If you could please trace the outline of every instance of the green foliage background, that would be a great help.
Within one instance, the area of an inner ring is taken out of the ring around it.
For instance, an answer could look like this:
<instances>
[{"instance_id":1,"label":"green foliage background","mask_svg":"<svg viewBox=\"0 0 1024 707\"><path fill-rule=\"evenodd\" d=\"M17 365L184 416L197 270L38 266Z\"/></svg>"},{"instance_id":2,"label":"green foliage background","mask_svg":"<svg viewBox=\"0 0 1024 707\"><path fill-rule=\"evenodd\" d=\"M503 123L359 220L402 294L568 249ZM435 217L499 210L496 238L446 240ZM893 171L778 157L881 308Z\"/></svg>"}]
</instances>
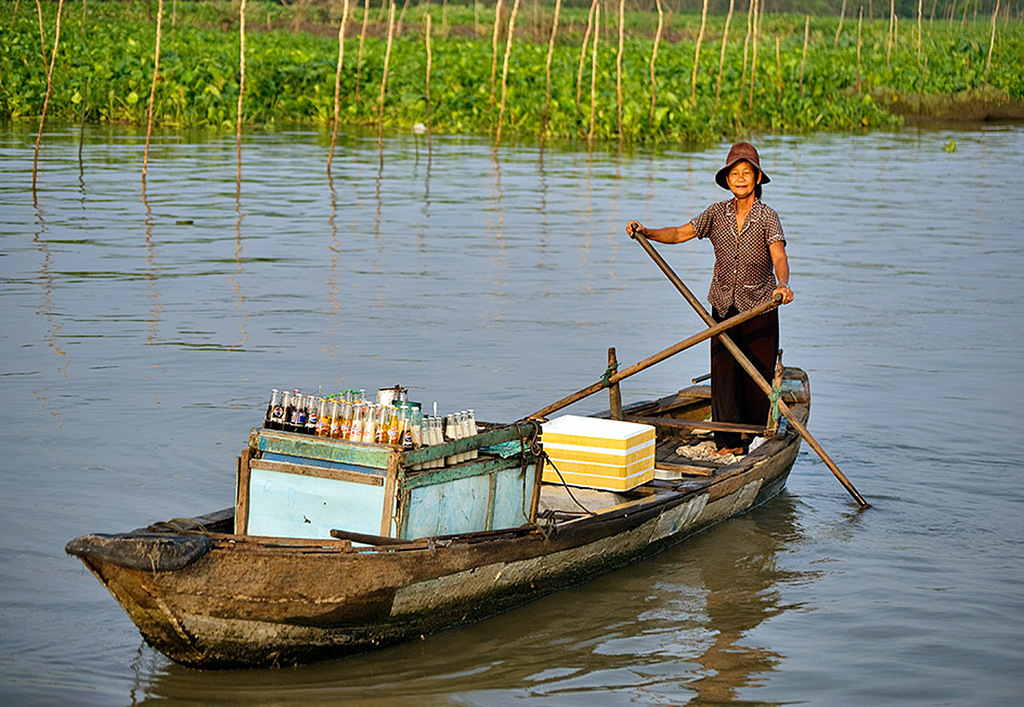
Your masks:
<instances>
[{"instance_id":1,"label":"green foliage background","mask_svg":"<svg viewBox=\"0 0 1024 707\"><path fill-rule=\"evenodd\" d=\"M1020 19L1000 20L990 69L985 71L991 20L924 22L920 54L914 19L900 21L898 39L888 59L888 19L863 21L860 67L857 62L857 19L846 17L837 43L838 16L811 17L810 42L801 77L804 16L769 13L764 17L752 103L749 76L742 71L746 14L740 9L732 19L719 99L715 96L724 16L711 16L701 54L696 96L691 97L690 84L699 15L674 13L669 18L657 61L657 108L651 115L649 68L656 14L637 10L626 14L622 131L618 131L615 71L617 32L615 13L602 23L594 136L633 142L716 139L760 131L853 130L898 124L902 119L888 109L896 96L949 96L982 87L998 100L1019 105L1024 96L1024 33ZM492 6L418 5L407 9L393 52L384 110L377 105L385 45L382 7L374 5L361 70L356 61L362 4L350 18L341 99L343 123L405 128L421 122L442 133L493 133L499 115L490 91ZM144 124L153 64L156 2L96 2L67 2L48 115L55 120ZM332 117L339 3L300 7L250 0L248 7L245 120L249 125L328 124ZM155 122L167 126L233 126L239 85L237 2L179 2L171 18L171 0L166 0ZM504 134L586 137L589 125L590 56L586 59L581 102L576 101L576 74L587 8L564 8L554 62L551 113L544 117L545 63L552 7L535 4L521 9L511 57ZM0 13L0 120L34 119L41 111L46 87L45 66L34 4L6 2ZM428 10L434 22L431 106L425 101L423 19ZM47 53L52 45L56 3L45 3ZM498 81L500 76L504 40L499 44Z\"/></svg>"}]
</instances>

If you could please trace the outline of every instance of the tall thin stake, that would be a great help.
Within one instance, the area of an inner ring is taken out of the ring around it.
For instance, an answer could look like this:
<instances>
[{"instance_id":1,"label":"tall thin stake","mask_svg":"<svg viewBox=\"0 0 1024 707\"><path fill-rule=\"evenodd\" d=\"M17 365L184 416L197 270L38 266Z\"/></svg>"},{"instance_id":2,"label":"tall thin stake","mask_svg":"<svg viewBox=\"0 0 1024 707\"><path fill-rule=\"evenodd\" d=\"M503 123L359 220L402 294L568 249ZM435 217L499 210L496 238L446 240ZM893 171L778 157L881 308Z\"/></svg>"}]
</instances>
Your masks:
<instances>
[{"instance_id":1,"label":"tall thin stake","mask_svg":"<svg viewBox=\"0 0 1024 707\"><path fill-rule=\"evenodd\" d=\"M860 6L858 13L857 33L856 54L857 79L856 84L857 92L860 93L862 88L862 32L863 10L863 6Z\"/></svg>"},{"instance_id":2,"label":"tall thin stake","mask_svg":"<svg viewBox=\"0 0 1024 707\"><path fill-rule=\"evenodd\" d=\"M577 107L580 102L582 93L582 85L584 65L588 44L592 30L594 18L595 10L598 0L592 0L588 15L588 23L583 38L579 56L576 87L576 95L575 100Z\"/></svg>"},{"instance_id":3,"label":"tall thin stake","mask_svg":"<svg viewBox=\"0 0 1024 707\"><path fill-rule=\"evenodd\" d=\"M241 0L239 11L239 52L239 90L236 114L236 192L240 191L241 171L241 140L245 83L246 50L245 45L246 34L245 13L247 0Z\"/></svg>"},{"instance_id":4,"label":"tall thin stake","mask_svg":"<svg viewBox=\"0 0 1024 707\"><path fill-rule=\"evenodd\" d=\"M507 94L507 81L509 69L510 55L514 37L515 25L518 11L520 4L520 0L514 0L508 23L506 34L506 44L503 61L501 85L501 93L499 109L499 118L496 132L495 141L500 142L506 106Z\"/></svg>"},{"instance_id":5,"label":"tall thin stake","mask_svg":"<svg viewBox=\"0 0 1024 707\"><path fill-rule=\"evenodd\" d=\"M664 21L664 14L662 4L662 0L656 0L656 5L658 13L658 23L652 49L651 57L649 66L651 93L649 116L649 123L653 124L656 110L657 98L656 64L659 45L661 39Z\"/></svg>"},{"instance_id":6,"label":"tall thin stake","mask_svg":"<svg viewBox=\"0 0 1024 707\"><path fill-rule=\"evenodd\" d=\"M341 80L344 63L345 37L349 12L349 0L344 0L342 16L339 24L338 39L338 55L336 68L331 141L327 163L327 174L331 174L337 139L338 128L340 121L340 110Z\"/></svg>"},{"instance_id":7,"label":"tall thin stake","mask_svg":"<svg viewBox=\"0 0 1024 707\"><path fill-rule=\"evenodd\" d=\"M425 23L424 36L426 60L425 75L425 98L427 118L427 125L429 126L431 122L431 114L432 110L431 103L431 94L430 89L432 65L432 50L431 46L432 24L432 19L429 10L425 15Z\"/></svg>"},{"instance_id":8,"label":"tall thin stake","mask_svg":"<svg viewBox=\"0 0 1024 707\"><path fill-rule=\"evenodd\" d=\"M754 11L753 26L753 33L751 39L752 46L751 57L751 70L748 99L748 108L752 109L757 75L757 67L760 13L760 0L753 0Z\"/></svg>"},{"instance_id":9,"label":"tall thin stake","mask_svg":"<svg viewBox=\"0 0 1024 707\"><path fill-rule=\"evenodd\" d=\"M725 21L720 52L720 58L718 72L716 80L716 89L715 91L716 105L720 97L721 87L724 71L724 65L728 41L730 25L734 10L735 0L730 0L727 16Z\"/></svg>"},{"instance_id":10,"label":"tall thin stake","mask_svg":"<svg viewBox=\"0 0 1024 707\"><path fill-rule=\"evenodd\" d=\"M159 0L157 12L154 60L151 85L151 89L147 106L147 126L144 150L144 157L141 176L143 184L145 184L148 172L148 158L152 135L153 119L153 114L157 84L160 66L160 56L164 0Z\"/></svg>"},{"instance_id":11,"label":"tall thin stake","mask_svg":"<svg viewBox=\"0 0 1024 707\"><path fill-rule=\"evenodd\" d=\"M386 45L383 69L378 100L378 118L380 125L383 125L383 114L390 60L394 34L396 6L394 0L390 4L388 19L388 27Z\"/></svg>"},{"instance_id":12,"label":"tall thin stake","mask_svg":"<svg viewBox=\"0 0 1024 707\"><path fill-rule=\"evenodd\" d=\"M618 17L618 44L616 58L616 98L617 120L617 133L620 138L623 136L623 106L622 83L622 62L624 46L624 10L625 0L619 0Z\"/></svg>"},{"instance_id":13,"label":"tall thin stake","mask_svg":"<svg viewBox=\"0 0 1024 707\"><path fill-rule=\"evenodd\" d=\"M753 35L753 20L756 7L756 0L748 0L748 7L746 33L744 42L743 55L739 85L742 97L742 88L745 82L751 40Z\"/></svg>"},{"instance_id":14,"label":"tall thin stake","mask_svg":"<svg viewBox=\"0 0 1024 707\"><path fill-rule=\"evenodd\" d=\"M47 58L47 51L43 15L42 8L40 0L36 0L36 4L40 41L40 47L41 57L45 65Z\"/></svg>"},{"instance_id":15,"label":"tall thin stake","mask_svg":"<svg viewBox=\"0 0 1024 707\"><path fill-rule=\"evenodd\" d=\"M358 106L360 96L364 58L364 46L367 29L367 25L370 12L370 0L364 0L364 7L361 25L357 54L357 72L355 90L355 101Z\"/></svg>"},{"instance_id":16,"label":"tall thin stake","mask_svg":"<svg viewBox=\"0 0 1024 707\"><path fill-rule=\"evenodd\" d=\"M546 80L545 103L542 119L542 130L546 131L546 127L549 116L552 96L552 81L551 72L554 50L559 27L561 0L556 0L555 5L546 61L545 70Z\"/></svg>"},{"instance_id":17,"label":"tall thin stake","mask_svg":"<svg viewBox=\"0 0 1024 707\"><path fill-rule=\"evenodd\" d=\"M594 38L592 47L591 76L591 96L590 113L588 135L588 140L592 140L594 136L595 131L597 75L598 61L598 53L600 33L600 4L598 0L594 0Z\"/></svg>"},{"instance_id":18,"label":"tall thin stake","mask_svg":"<svg viewBox=\"0 0 1024 707\"><path fill-rule=\"evenodd\" d=\"M835 34L834 39L834 46L838 46L839 39L841 34L845 17L845 12L847 4L847 0L843 0L842 4L840 17Z\"/></svg>"},{"instance_id":19,"label":"tall thin stake","mask_svg":"<svg viewBox=\"0 0 1024 707\"><path fill-rule=\"evenodd\" d=\"M696 88L700 57L701 50L706 28L708 5L708 0L703 0L701 22L695 47L693 65L691 77L691 99L696 99Z\"/></svg>"},{"instance_id":20,"label":"tall thin stake","mask_svg":"<svg viewBox=\"0 0 1024 707\"><path fill-rule=\"evenodd\" d=\"M918 0L917 15L917 35L916 39L917 57L920 61L922 49L922 37L923 5L923 0Z\"/></svg>"},{"instance_id":21,"label":"tall thin stake","mask_svg":"<svg viewBox=\"0 0 1024 707\"><path fill-rule=\"evenodd\" d=\"M799 83L801 95L804 95L804 80L806 60L808 50L809 38L809 15L805 15L804 38L799 73Z\"/></svg>"},{"instance_id":22,"label":"tall thin stake","mask_svg":"<svg viewBox=\"0 0 1024 707\"><path fill-rule=\"evenodd\" d=\"M779 93L781 94L783 87L783 80L781 62L781 37L778 35L775 36L775 49L776 71L776 80Z\"/></svg>"},{"instance_id":23,"label":"tall thin stake","mask_svg":"<svg viewBox=\"0 0 1024 707\"><path fill-rule=\"evenodd\" d=\"M46 75L47 81L47 86L34 149L32 183L33 203L36 204L37 190L38 162L42 136L52 91L52 79L59 46L61 27L62 11L64 0L59 0L55 22L55 34L53 48L51 53Z\"/></svg>"},{"instance_id":24,"label":"tall thin stake","mask_svg":"<svg viewBox=\"0 0 1024 707\"><path fill-rule=\"evenodd\" d=\"M492 37L492 59L489 83L490 91L490 101L493 105L495 98L495 84L497 68L498 45L500 30L500 22L503 0L497 0L495 8L495 16Z\"/></svg>"},{"instance_id":25,"label":"tall thin stake","mask_svg":"<svg viewBox=\"0 0 1024 707\"><path fill-rule=\"evenodd\" d=\"M403 0L402 6L398 16L395 33L397 37L401 35L401 34L405 16L408 6L409 0Z\"/></svg>"},{"instance_id":26,"label":"tall thin stake","mask_svg":"<svg viewBox=\"0 0 1024 707\"><path fill-rule=\"evenodd\" d=\"M998 15L1000 8L1000 0L996 0L995 7L993 11L991 25L990 45L987 55L984 72L986 78L990 68L996 37L996 28Z\"/></svg>"},{"instance_id":27,"label":"tall thin stake","mask_svg":"<svg viewBox=\"0 0 1024 707\"><path fill-rule=\"evenodd\" d=\"M888 31L888 35L886 49L886 60L887 66L891 64L891 56L893 47L895 31L895 0L890 0L890 15Z\"/></svg>"}]
</instances>

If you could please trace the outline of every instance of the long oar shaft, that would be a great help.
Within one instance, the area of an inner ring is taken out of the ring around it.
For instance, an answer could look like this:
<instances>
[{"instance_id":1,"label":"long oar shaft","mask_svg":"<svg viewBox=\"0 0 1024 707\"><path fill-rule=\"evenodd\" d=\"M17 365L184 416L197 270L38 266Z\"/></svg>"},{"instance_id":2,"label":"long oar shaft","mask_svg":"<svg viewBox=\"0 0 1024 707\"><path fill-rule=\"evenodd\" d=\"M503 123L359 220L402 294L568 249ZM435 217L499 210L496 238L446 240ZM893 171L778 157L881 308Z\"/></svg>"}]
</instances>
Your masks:
<instances>
[{"instance_id":1,"label":"long oar shaft","mask_svg":"<svg viewBox=\"0 0 1024 707\"><path fill-rule=\"evenodd\" d=\"M857 502L864 508L870 506L822 447L784 402L780 399L778 404L780 412L787 417L793 427L818 455L837 479ZM633 236L703 320L710 325L715 321L700 302L650 243L644 235L638 233ZM720 334L719 339L733 357L767 395L772 394L772 387L765 379L749 359L732 340L727 334Z\"/></svg>"},{"instance_id":2,"label":"long oar shaft","mask_svg":"<svg viewBox=\"0 0 1024 707\"><path fill-rule=\"evenodd\" d=\"M781 299L777 298L719 323L712 322L710 327L609 376L567 396L547 406L528 416L532 418L546 417L552 413L646 369L676 354L723 332L733 327L779 306Z\"/></svg>"}]
</instances>

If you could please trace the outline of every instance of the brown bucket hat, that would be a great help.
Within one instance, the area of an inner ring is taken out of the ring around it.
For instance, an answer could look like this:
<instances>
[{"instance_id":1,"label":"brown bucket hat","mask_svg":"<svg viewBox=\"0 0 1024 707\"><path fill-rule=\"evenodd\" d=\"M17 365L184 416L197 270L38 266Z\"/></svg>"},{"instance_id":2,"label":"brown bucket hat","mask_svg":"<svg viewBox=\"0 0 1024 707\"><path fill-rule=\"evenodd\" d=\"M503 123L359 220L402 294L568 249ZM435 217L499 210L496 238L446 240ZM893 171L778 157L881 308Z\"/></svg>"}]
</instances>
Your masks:
<instances>
[{"instance_id":1,"label":"brown bucket hat","mask_svg":"<svg viewBox=\"0 0 1024 707\"><path fill-rule=\"evenodd\" d=\"M724 189L729 189L727 182L727 176L730 170L740 161L747 161L757 169L762 175L761 184L766 184L771 181L768 175L761 169L758 152L754 146L748 142L739 142L732 145L727 157L725 166L720 169L716 174L715 182Z\"/></svg>"}]
</instances>

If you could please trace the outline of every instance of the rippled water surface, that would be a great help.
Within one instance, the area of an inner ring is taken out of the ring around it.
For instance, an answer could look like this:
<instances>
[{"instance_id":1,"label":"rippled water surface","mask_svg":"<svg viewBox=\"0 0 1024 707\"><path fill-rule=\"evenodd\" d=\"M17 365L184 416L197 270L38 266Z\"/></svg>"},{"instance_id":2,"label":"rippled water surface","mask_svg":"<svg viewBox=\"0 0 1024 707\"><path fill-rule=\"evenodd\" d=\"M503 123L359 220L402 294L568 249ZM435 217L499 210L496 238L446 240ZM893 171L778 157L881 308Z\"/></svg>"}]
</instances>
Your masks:
<instances>
[{"instance_id":1,"label":"rippled water surface","mask_svg":"<svg viewBox=\"0 0 1024 707\"><path fill-rule=\"evenodd\" d=\"M159 135L145 195L140 188L141 138L116 128L53 129L42 143L37 204L31 195L31 129L0 127L0 440L4 453L0 476L0 694L5 704L275 704L833 704L1018 704L1024 691L1024 504L1020 402L1024 397L1024 334L1019 166L1024 163L1024 128L994 125L973 130L759 139L764 165L774 179L764 192L786 229L797 300L782 312L785 359L809 371L815 393L811 429L875 508L862 514L807 448L797 460L787 495L657 557L480 624L366 655L289 670L202 672L179 667L148 647L111 597L62 546L85 532L114 532L225 507L233 498L233 462L272 387L374 388L400 382L443 409L475 408L482 419L513 420L601 377L609 345L629 364L696 331L701 323L621 227L631 217L651 225L679 224L725 194L711 180L727 148L623 154L489 145L483 141L440 137L346 137L328 182L322 136L301 131L250 135L244 142L242 182L236 192L233 139L200 134ZM706 349L694 349L622 384L627 400L666 394L707 370ZM708 244L661 248L694 291L706 292L713 260ZM578 412L606 406L599 396L576 406Z\"/></svg>"}]
</instances>

